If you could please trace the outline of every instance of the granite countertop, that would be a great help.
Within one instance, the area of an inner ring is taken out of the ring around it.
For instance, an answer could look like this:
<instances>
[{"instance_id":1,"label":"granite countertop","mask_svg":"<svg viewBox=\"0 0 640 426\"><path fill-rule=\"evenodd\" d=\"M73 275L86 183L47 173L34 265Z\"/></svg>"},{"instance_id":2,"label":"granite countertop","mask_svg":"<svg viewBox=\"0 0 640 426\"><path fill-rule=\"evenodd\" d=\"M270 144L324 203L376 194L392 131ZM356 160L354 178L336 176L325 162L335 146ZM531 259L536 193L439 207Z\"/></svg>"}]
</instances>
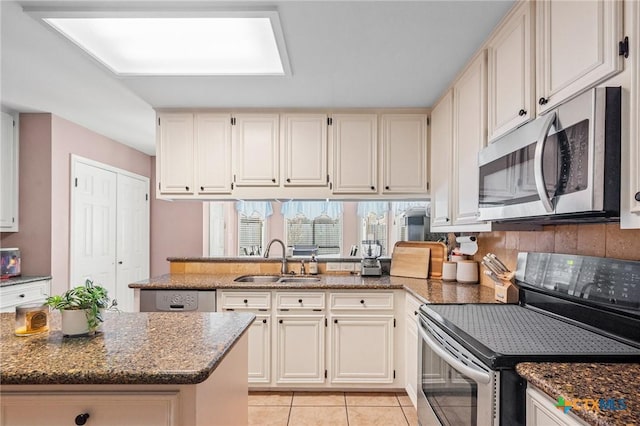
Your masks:
<instances>
[{"instance_id":1,"label":"granite countertop","mask_svg":"<svg viewBox=\"0 0 640 426\"><path fill-rule=\"evenodd\" d=\"M60 328L60 312L50 312L50 331L30 336L20 337L14 335L15 315L11 313L0 314L0 381L3 385L58 384L195 384L205 381L254 320L255 316L250 313L158 313L134 313L106 312L102 330L91 337L63 338Z\"/></svg>"},{"instance_id":2,"label":"granite countertop","mask_svg":"<svg viewBox=\"0 0 640 426\"><path fill-rule=\"evenodd\" d=\"M601 426L610 425L633 425L640 424L640 364L568 363L520 363L515 367L518 374L556 401L561 397L568 401L572 401L588 399L602 401L606 404L614 400L616 405L608 409L571 409L573 413L590 424Z\"/></svg>"},{"instance_id":3,"label":"granite countertop","mask_svg":"<svg viewBox=\"0 0 640 426\"><path fill-rule=\"evenodd\" d=\"M221 289L299 289L309 290L313 289L370 290L385 290L404 289L425 303L495 303L494 289L477 284L465 284L454 282L444 282L440 280L408 278L384 275L379 277L365 277L357 275L335 275L327 274L314 276L320 279L316 282L261 283L233 282L242 273L236 274L168 274L133 283L128 287L142 289L162 289L169 290L184 289L206 290Z\"/></svg>"},{"instance_id":4,"label":"granite countertop","mask_svg":"<svg viewBox=\"0 0 640 426\"><path fill-rule=\"evenodd\" d=\"M45 280L49 280L53 277L49 276L19 276L0 280L0 287L4 287L27 283L32 282Z\"/></svg>"}]
</instances>

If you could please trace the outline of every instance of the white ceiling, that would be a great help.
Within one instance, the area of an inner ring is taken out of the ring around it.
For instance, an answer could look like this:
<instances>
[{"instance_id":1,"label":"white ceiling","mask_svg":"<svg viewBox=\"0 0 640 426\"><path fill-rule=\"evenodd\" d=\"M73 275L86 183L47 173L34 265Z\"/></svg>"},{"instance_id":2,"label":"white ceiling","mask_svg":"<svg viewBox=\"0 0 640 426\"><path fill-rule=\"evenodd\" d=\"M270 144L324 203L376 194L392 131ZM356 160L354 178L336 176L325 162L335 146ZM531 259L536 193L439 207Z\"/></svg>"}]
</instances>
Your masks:
<instances>
[{"instance_id":1,"label":"white ceiling","mask_svg":"<svg viewBox=\"0 0 640 426\"><path fill-rule=\"evenodd\" d=\"M487 1L244 1L226 2L214 1L166 2L158 1L126 2L93 0L75 1L32 1L1 1L1 78L0 97L3 109L21 112L50 112L149 154L155 153L154 108L185 107L246 108L281 107L322 108L365 107L430 107L513 4L513 0ZM276 6L279 12L292 71L291 77L216 76L209 77L116 77L71 43L23 11L22 7L59 9L64 7L142 9L195 9L209 7L230 7Z\"/></svg>"}]
</instances>

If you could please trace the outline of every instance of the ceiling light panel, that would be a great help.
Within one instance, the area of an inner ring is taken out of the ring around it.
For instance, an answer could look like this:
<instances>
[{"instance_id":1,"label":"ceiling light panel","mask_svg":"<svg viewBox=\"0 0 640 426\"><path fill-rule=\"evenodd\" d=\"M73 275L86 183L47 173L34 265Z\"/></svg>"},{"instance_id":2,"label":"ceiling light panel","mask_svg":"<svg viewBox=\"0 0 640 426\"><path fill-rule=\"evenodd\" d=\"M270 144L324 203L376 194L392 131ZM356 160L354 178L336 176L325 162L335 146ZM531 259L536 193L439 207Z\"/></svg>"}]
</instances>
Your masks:
<instances>
[{"instance_id":1,"label":"ceiling light panel","mask_svg":"<svg viewBox=\"0 0 640 426\"><path fill-rule=\"evenodd\" d=\"M279 40L282 34L278 20L271 17L219 17L91 17L43 17L44 21L68 38L118 75L289 75L284 40Z\"/></svg>"}]
</instances>

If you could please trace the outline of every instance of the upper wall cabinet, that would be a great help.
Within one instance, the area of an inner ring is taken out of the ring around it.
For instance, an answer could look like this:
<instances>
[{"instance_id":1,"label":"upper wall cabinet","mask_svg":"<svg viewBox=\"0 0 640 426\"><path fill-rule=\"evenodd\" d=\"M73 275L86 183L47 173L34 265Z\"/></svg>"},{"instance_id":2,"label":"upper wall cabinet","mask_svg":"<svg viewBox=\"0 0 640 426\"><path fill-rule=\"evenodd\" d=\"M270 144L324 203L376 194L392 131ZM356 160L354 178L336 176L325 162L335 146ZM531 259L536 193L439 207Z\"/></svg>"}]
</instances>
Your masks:
<instances>
[{"instance_id":1,"label":"upper wall cabinet","mask_svg":"<svg viewBox=\"0 0 640 426\"><path fill-rule=\"evenodd\" d=\"M453 216L452 221L454 225L478 224L479 179L478 152L487 145L486 117L487 101L486 80L487 58L485 50L479 53L459 79L453 85L453 140L452 161L453 181L452 194L453 198L452 207Z\"/></svg>"},{"instance_id":2,"label":"upper wall cabinet","mask_svg":"<svg viewBox=\"0 0 640 426\"><path fill-rule=\"evenodd\" d=\"M430 154L431 164L431 228L451 225L450 217L451 213L450 209L452 176L451 166L453 137L453 99L452 90L449 90L434 108L431 113L431 150Z\"/></svg>"},{"instance_id":3,"label":"upper wall cabinet","mask_svg":"<svg viewBox=\"0 0 640 426\"><path fill-rule=\"evenodd\" d=\"M237 186L279 186L279 114L236 114L233 119L233 138L235 150L234 155L234 181Z\"/></svg>"},{"instance_id":4,"label":"upper wall cabinet","mask_svg":"<svg viewBox=\"0 0 640 426\"><path fill-rule=\"evenodd\" d=\"M222 194L231 192L231 118L231 114L205 113L200 113L195 115L195 135L196 191L200 194Z\"/></svg>"},{"instance_id":5,"label":"upper wall cabinet","mask_svg":"<svg viewBox=\"0 0 640 426\"><path fill-rule=\"evenodd\" d=\"M16 120L11 115L1 112L0 156L0 231L5 232L16 232L19 230L18 213L19 195L18 186L18 141L16 129Z\"/></svg>"},{"instance_id":6,"label":"upper wall cabinet","mask_svg":"<svg viewBox=\"0 0 640 426\"><path fill-rule=\"evenodd\" d=\"M377 114L333 114L332 119L332 136L334 156L333 192L337 194L376 194L378 189L377 184L378 155L377 144Z\"/></svg>"},{"instance_id":7,"label":"upper wall cabinet","mask_svg":"<svg viewBox=\"0 0 640 426\"><path fill-rule=\"evenodd\" d=\"M623 2L610 0L584 1L547 0L536 2L536 94L538 115L543 112L620 72L623 67L623 57L619 55L619 43L622 39L622 10Z\"/></svg>"},{"instance_id":8,"label":"upper wall cabinet","mask_svg":"<svg viewBox=\"0 0 640 426\"><path fill-rule=\"evenodd\" d=\"M534 22L534 2L521 2L509 14L500 28L487 43L488 57L488 138L491 141L500 136L534 118L535 112L533 66L534 62L533 36Z\"/></svg>"},{"instance_id":9,"label":"upper wall cabinet","mask_svg":"<svg viewBox=\"0 0 640 426\"><path fill-rule=\"evenodd\" d=\"M381 135L383 175L382 194L422 194L427 195L428 189L428 176L427 159L428 155L427 136L427 117L423 114L383 114L381 118Z\"/></svg>"},{"instance_id":10,"label":"upper wall cabinet","mask_svg":"<svg viewBox=\"0 0 640 426\"><path fill-rule=\"evenodd\" d=\"M167 194L191 194L195 193L193 168L194 154L194 116L190 113L169 113L158 116L158 155L160 162L158 169L158 184L160 193Z\"/></svg>"},{"instance_id":11,"label":"upper wall cabinet","mask_svg":"<svg viewBox=\"0 0 640 426\"><path fill-rule=\"evenodd\" d=\"M328 118L326 114L284 114L281 121L282 129L282 142L284 149L284 186L328 186L328 161L327 124Z\"/></svg>"}]
</instances>

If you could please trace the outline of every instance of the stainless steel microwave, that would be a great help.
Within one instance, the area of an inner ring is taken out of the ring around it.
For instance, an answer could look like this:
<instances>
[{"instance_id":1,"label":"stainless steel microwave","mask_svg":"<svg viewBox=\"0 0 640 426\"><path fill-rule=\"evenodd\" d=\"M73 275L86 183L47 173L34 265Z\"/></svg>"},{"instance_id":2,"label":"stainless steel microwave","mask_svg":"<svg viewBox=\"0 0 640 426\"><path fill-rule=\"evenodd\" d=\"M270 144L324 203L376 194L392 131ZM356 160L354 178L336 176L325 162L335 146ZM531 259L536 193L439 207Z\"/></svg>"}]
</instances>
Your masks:
<instances>
[{"instance_id":1,"label":"stainless steel microwave","mask_svg":"<svg viewBox=\"0 0 640 426\"><path fill-rule=\"evenodd\" d=\"M545 224L589 219L612 220L619 218L620 205L621 87L604 87L592 89L495 141L479 153L479 219L491 221L526 221L535 220Z\"/></svg>"}]
</instances>

